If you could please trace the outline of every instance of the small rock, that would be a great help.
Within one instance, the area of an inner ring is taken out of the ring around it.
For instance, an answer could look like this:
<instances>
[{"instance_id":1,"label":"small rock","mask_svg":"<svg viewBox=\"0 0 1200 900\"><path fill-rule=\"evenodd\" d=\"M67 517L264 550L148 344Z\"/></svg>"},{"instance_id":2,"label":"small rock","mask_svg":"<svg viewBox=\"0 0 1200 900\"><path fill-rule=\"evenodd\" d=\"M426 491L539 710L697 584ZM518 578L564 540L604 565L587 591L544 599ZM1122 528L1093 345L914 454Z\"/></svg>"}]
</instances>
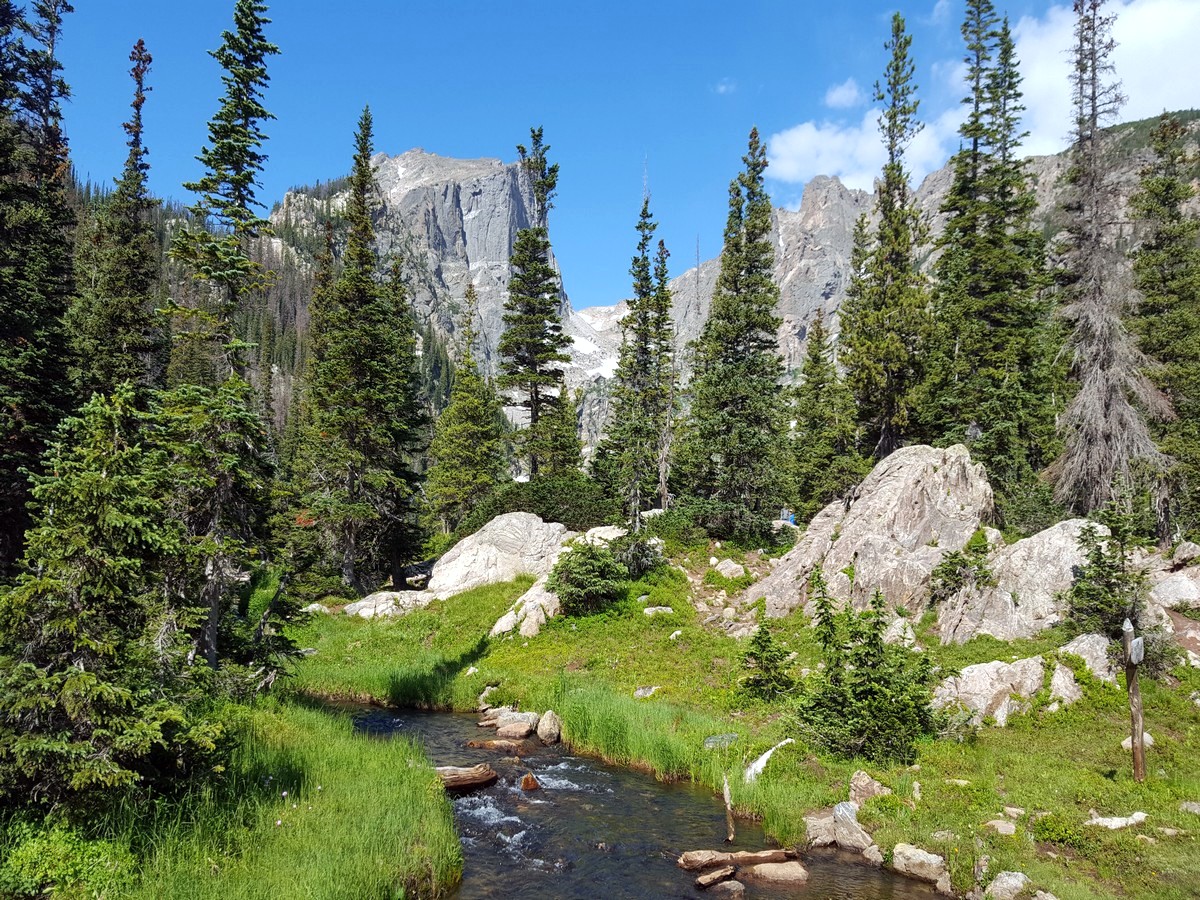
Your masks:
<instances>
[{"instance_id":1,"label":"small rock","mask_svg":"<svg viewBox=\"0 0 1200 900\"><path fill-rule=\"evenodd\" d=\"M716 570L719 574L728 579L734 579L739 578L745 575L745 568L739 564L730 559L724 559L715 566Z\"/></svg>"},{"instance_id":2,"label":"small rock","mask_svg":"<svg viewBox=\"0 0 1200 900\"><path fill-rule=\"evenodd\" d=\"M1107 828L1110 830L1116 830L1141 824L1147 817L1146 813L1139 811L1133 813L1127 817L1106 817L1094 816L1085 824Z\"/></svg>"},{"instance_id":3,"label":"small rock","mask_svg":"<svg viewBox=\"0 0 1200 900\"><path fill-rule=\"evenodd\" d=\"M643 699L651 697L657 690L661 689L661 686L652 686L640 687L634 690L634 697L637 699Z\"/></svg>"},{"instance_id":4,"label":"small rock","mask_svg":"<svg viewBox=\"0 0 1200 900\"><path fill-rule=\"evenodd\" d=\"M1200 815L1200 802L1194 801L1182 801L1179 806L1180 811Z\"/></svg>"},{"instance_id":5,"label":"small rock","mask_svg":"<svg viewBox=\"0 0 1200 900\"><path fill-rule=\"evenodd\" d=\"M520 744L511 740L469 740L466 747L483 749L494 751L515 754L519 753L521 748Z\"/></svg>"},{"instance_id":6,"label":"small rock","mask_svg":"<svg viewBox=\"0 0 1200 900\"><path fill-rule=\"evenodd\" d=\"M935 884L935 891L941 895L953 897L954 893L949 872L947 871L940 876Z\"/></svg>"},{"instance_id":7,"label":"small rock","mask_svg":"<svg viewBox=\"0 0 1200 900\"><path fill-rule=\"evenodd\" d=\"M798 861L792 860L787 862L771 863L762 863L744 868L740 873L757 881L769 882L775 884L801 884L806 882L809 877L808 870Z\"/></svg>"},{"instance_id":8,"label":"small rock","mask_svg":"<svg viewBox=\"0 0 1200 900\"><path fill-rule=\"evenodd\" d=\"M682 630L676 630L669 635L669 640L674 641L678 639L682 634Z\"/></svg>"},{"instance_id":9,"label":"small rock","mask_svg":"<svg viewBox=\"0 0 1200 900\"><path fill-rule=\"evenodd\" d=\"M298 654L302 657L310 657L314 656L318 654L317 648L313 648L303 648L298 651Z\"/></svg>"},{"instance_id":10,"label":"small rock","mask_svg":"<svg viewBox=\"0 0 1200 900\"><path fill-rule=\"evenodd\" d=\"M953 832L946 830L939 830L931 835L932 839L939 842L953 842L958 840L958 836Z\"/></svg>"},{"instance_id":11,"label":"small rock","mask_svg":"<svg viewBox=\"0 0 1200 900\"><path fill-rule=\"evenodd\" d=\"M486 712L492 708L487 702L487 697L498 688L496 685L488 685L482 691L477 700L477 709L481 712Z\"/></svg>"},{"instance_id":12,"label":"small rock","mask_svg":"<svg viewBox=\"0 0 1200 900\"><path fill-rule=\"evenodd\" d=\"M1015 834L1016 827L1012 822L1004 820L992 820L984 824L984 828L989 828L993 830L998 834L1005 836L1011 836Z\"/></svg>"},{"instance_id":13,"label":"small rock","mask_svg":"<svg viewBox=\"0 0 1200 900\"><path fill-rule=\"evenodd\" d=\"M736 610L731 607L725 607L722 611L722 618L727 621L730 621L736 618Z\"/></svg>"},{"instance_id":14,"label":"small rock","mask_svg":"<svg viewBox=\"0 0 1200 900\"><path fill-rule=\"evenodd\" d=\"M650 598L650 594L642 594L637 599L638 604L643 604L648 602Z\"/></svg>"},{"instance_id":15,"label":"small rock","mask_svg":"<svg viewBox=\"0 0 1200 900\"><path fill-rule=\"evenodd\" d=\"M1034 895L1033 900L1058 900L1058 898L1053 894L1049 892L1039 890Z\"/></svg>"},{"instance_id":16,"label":"small rock","mask_svg":"<svg viewBox=\"0 0 1200 900\"><path fill-rule=\"evenodd\" d=\"M555 744L561 740L562 724L560 717L552 710L548 710L539 720L537 728L537 735L543 744Z\"/></svg>"},{"instance_id":17,"label":"small rock","mask_svg":"<svg viewBox=\"0 0 1200 900\"><path fill-rule=\"evenodd\" d=\"M1157 840L1147 835L1143 834L1135 834L1135 839L1152 845L1157 843Z\"/></svg>"},{"instance_id":18,"label":"small rock","mask_svg":"<svg viewBox=\"0 0 1200 900\"><path fill-rule=\"evenodd\" d=\"M985 854L977 857L974 864L973 871L973 876L977 885L982 885L985 876L991 864L991 857ZM980 890L975 892L981 894Z\"/></svg>"},{"instance_id":19,"label":"small rock","mask_svg":"<svg viewBox=\"0 0 1200 900\"><path fill-rule=\"evenodd\" d=\"M331 614L331 610L326 606L317 602L309 604L301 609L300 612L308 614L312 614L327 615Z\"/></svg>"},{"instance_id":20,"label":"small rock","mask_svg":"<svg viewBox=\"0 0 1200 900\"><path fill-rule=\"evenodd\" d=\"M806 839L809 847L816 848L831 846L836 842L834 819L832 814L826 815L813 815L804 817L806 828Z\"/></svg>"},{"instance_id":21,"label":"small rock","mask_svg":"<svg viewBox=\"0 0 1200 900\"><path fill-rule=\"evenodd\" d=\"M880 849L877 845L873 844L862 852L862 856L871 864L878 867L882 866L883 862L883 856Z\"/></svg>"},{"instance_id":22,"label":"small rock","mask_svg":"<svg viewBox=\"0 0 1200 900\"><path fill-rule=\"evenodd\" d=\"M1016 900L1030 882L1029 878L1022 873L1007 871L997 874L985 891L985 897L990 897L996 900Z\"/></svg>"},{"instance_id":23,"label":"small rock","mask_svg":"<svg viewBox=\"0 0 1200 900\"><path fill-rule=\"evenodd\" d=\"M833 813L835 842L840 849L855 852L863 852L874 843L870 836L857 821L858 804L848 801L836 804Z\"/></svg>"},{"instance_id":24,"label":"small rock","mask_svg":"<svg viewBox=\"0 0 1200 900\"><path fill-rule=\"evenodd\" d=\"M1004 806L1004 815L1011 819L1018 819L1025 815L1025 809L1013 806Z\"/></svg>"},{"instance_id":25,"label":"small rock","mask_svg":"<svg viewBox=\"0 0 1200 900\"><path fill-rule=\"evenodd\" d=\"M971 785L970 780L960 779L945 779L945 783L948 784L960 787L966 787Z\"/></svg>"},{"instance_id":26,"label":"small rock","mask_svg":"<svg viewBox=\"0 0 1200 900\"><path fill-rule=\"evenodd\" d=\"M733 744L739 737L736 733L723 734L710 736L704 739L703 744L704 749L709 750L726 748Z\"/></svg>"},{"instance_id":27,"label":"small rock","mask_svg":"<svg viewBox=\"0 0 1200 900\"><path fill-rule=\"evenodd\" d=\"M709 566L714 568L718 565L719 561L714 555L713 557L710 557Z\"/></svg>"},{"instance_id":28,"label":"small rock","mask_svg":"<svg viewBox=\"0 0 1200 900\"><path fill-rule=\"evenodd\" d=\"M1082 698L1083 694L1082 688L1078 684L1072 671L1061 663L1057 663L1052 674L1050 685L1050 693L1051 699L1065 706L1070 705Z\"/></svg>"},{"instance_id":29,"label":"small rock","mask_svg":"<svg viewBox=\"0 0 1200 900\"><path fill-rule=\"evenodd\" d=\"M525 721L512 721L497 727L497 739L522 740L528 737L534 732L535 728L529 723Z\"/></svg>"},{"instance_id":30,"label":"small rock","mask_svg":"<svg viewBox=\"0 0 1200 900\"><path fill-rule=\"evenodd\" d=\"M694 883L696 888L703 890L721 881L731 878L735 871L735 867L731 865L727 865L704 874L698 877Z\"/></svg>"},{"instance_id":31,"label":"small rock","mask_svg":"<svg viewBox=\"0 0 1200 900\"><path fill-rule=\"evenodd\" d=\"M1168 827L1158 827L1156 830L1166 837L1175 837L1181 834L1180 830Z\"/></svg>"},{"instance_id":32,"label":"small rock","mask_svg":"<svg viewBox=\"0 0 1200 900\"><path fill-rule=\"evenodd\" d=\"M1108 657L1108 649L1111 642L1105 635L1092 633L1079 636L1060 648L1060 652L1070 653L1082 659L1093 676L1102 681L1112 684L1116 683L1116 671Z\"/></svg>"},{"instance_id":33,"label":"small rock","mask_svg":"<svg viewBox=\"0 0 1200 900\"><path fill-rule=\"evenodd\" d=\"M522 777L520 784L521 791L529 792L539 790L541 786L534 775L530 771Z\"/></svg>"},{"instance_id":34,"label":"small rock","mask_svg":"<svg viewBox=\"0 0 1200 900\"><path fill-rule=\"evenodd\" d=\"M893 869L900 874L920 880L936 884L947 872L945 860L940 856L906 843L898 843L893 850Z\"/></svg>"},{"instance_id":35,"label":"small rock","mask_svg":"<svg viewBox=\"0 0 1200 900\"><path fill-rule=\"evenodd\" d=\"M673 608L668 606L656 606L654 607L648 607L643 610L644 615L651 617L660 614L673 614Z\"/></svg>"},{"instance_id":36,"label":"small rock","mask_svg":"<svg viewBox=\"0 0 1200 900\"><path fill-rule=\"evenodd\" d=\"M465 676L471 676L477 674L479 670L476 666L471 666L464 672Z\"/></svg>"},{"instance_id":37,"label":"small rock","mask_svg":"<svg viewBox=\"0 0 1200 900\"><path fill-rule=\"evenodd\" d=\"M922 798L921 795L921 786L919 782L914 780L912 784L912 799L916 802L920 802Z\"/></svg>"},{"instance_id":38,"label":"small rock","mask_svg":"<svg viewBox=\"0 0 1200 900\"><path fill-rule=\"evenodd\" d=\"M1154 747L1154 740L1150 733L1147 732L1143 732L1144 747ZM1121 746L1124 751L1132 751L1132 735L1123 739Z\"/></svg>"},{"instance_id":39,"label":"small rock","mask_svg":"<svg viewBox=\"0 0 1200 900\"><path fill-rule=\"evenodd\" d=\"M866 771L858 770L852 775L849 786L849 800L860 807L868 800L879 795L891 794L892 790L873 778Z\"/></svg>"}]
</instances>

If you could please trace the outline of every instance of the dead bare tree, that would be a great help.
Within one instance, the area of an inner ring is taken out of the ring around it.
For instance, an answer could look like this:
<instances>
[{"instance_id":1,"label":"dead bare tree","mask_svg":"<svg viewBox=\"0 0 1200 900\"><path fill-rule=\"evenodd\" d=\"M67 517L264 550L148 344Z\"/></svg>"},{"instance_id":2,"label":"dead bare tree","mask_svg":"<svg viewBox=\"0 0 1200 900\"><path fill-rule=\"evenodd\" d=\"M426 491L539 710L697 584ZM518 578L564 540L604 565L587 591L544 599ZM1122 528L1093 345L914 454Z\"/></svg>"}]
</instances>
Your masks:
<instances>
[{"instance_id":1,"label":"dead bare tree","mask_svg":"<svg viewBox=\"0 0 1200 900\"><path fill-rule=\"evenodd\" d=\"M1121 261L1117 238L1117 200L1100 130L1114 118L1125 99L1113 75L1111 27L1115 16L1101 14L1107 0L1073 0L1076 15L1074 61L1071 77L1075 115L1066 210L1071 214L1070 237L1063 259L1064 304L1061 313L1071 326L1072 373L1079 389L1061 419L1065 450L1052 468L1057 500L1078 514L1087 514L1110 500L1115 479L1130 476L1132 468L1162 472L1164 462L1147 425L1147 417L1170 417L1170 404L1145 373L1151 365L1124 324L1135 295Z\"/></svg>"}]
</instances>

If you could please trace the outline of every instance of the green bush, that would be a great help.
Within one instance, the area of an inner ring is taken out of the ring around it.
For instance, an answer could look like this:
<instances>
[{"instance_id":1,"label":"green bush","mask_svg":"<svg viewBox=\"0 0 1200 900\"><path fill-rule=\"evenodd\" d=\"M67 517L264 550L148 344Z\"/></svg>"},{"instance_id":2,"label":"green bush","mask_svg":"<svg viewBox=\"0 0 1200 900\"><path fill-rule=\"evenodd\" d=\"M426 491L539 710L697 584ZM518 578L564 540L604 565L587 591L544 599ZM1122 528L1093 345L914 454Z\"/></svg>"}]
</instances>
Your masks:
<instances>
[{"instance_id":1,"label":"green bush","mask_svg":"<svg viewBox=\"0 0 1200 900\"><path fill-rule=\"evenodd\" d=\"M663 540L668 553L673 556L683 555L688 551L707 546L709 539L708 533L694 521L686 508L675 507L646 520L646 533Z\"/></svg>"},{"instance_id":2,"label":"green bush","mask_svg":"<svg viewBox=\"0 0 1200 900\"><path fill-rule=\"evenodd\" d=\"M617 560L612 551L606 546L577 541L562 554L549 576L546 586L558 596L564 615L573 616L587 615L602 611L623 595L629 574L627 569Z\"/></svg>"},{"instance_id":3,"label":"green bush","mask_svg":"<svg viewBox=\"0 0 1200 900\"><path fill-rule=\"evenodd\" d=\"M1032 826L1033 837L1038 841L1064 847L1085 855L1093 854L1099 847L1098 839L1087 831L1086 827L1056 814L1047 814L1036 819Z\"/></svg>"},{"instance_id":4,"label":"green bush","mask_svg":"<svg viewBox=\"0 0 1200 900\"><path fill-rule=\"evenodd\" d=\"M538 477L526 482L510 482L480 502L475 509L460 525L456 533L460 538L475 532L497 516L512 512L530 512L549 522L560 522L575 531L584 531L600 525L618 524L622 521L619 501L607 496L596 482L582 473L577 472L563 475Z\"/></svg>"},{"instance_id":5,"label":"green bush","mask_svg":"<svg viewBox=\"0 0 1200 900\"><path fill-rule=\"evenodd\" d=\"M1119 497L1115 502L1104 508L1096 518L1110 530L1107 537L1102 536L1096 526L1090 523L1081 530L1079 542L1087 560L1079 568L1068 595L1069 607L1067 621L1077 633L1100 632L1114 639L1121 637L1123 621L1128 617L1135 626L1139 626L1148 587L1145 572L1132 563L1132 554L1137 544L1132 515Z\"/></svg>"},{"instance_id":6,"label":"green bush","mask_svg":"<svg viewBox=\"0 0 1200 900\"><path fill-rule=\"evenodd\" d=\"M963 550L947 553L931 573L930 602L934 604L948 600L966 587L975 586L981 587L995 585L995 579L987 565L989 546L983 529L977 529Z\"/></svg>"},{"instance_id":7,"label":"green bush","mask_svg":"<svg viewBox=\"0 0 1200 900\"><path fill-rule=\"evenodd\" d=\"M911 762L915 755L915 744L919 738L936 734L938 721L930 708L934 678L932 667L925 655L883 643L885 608L881 593L876 591L869 609L859 615L849 607L835 614L818 566L810 579L810 594L817 608L813 626L824 657L825 669L807 679L796 709L799 723L812 743L839 757L861 756L877 762Z\"/></svg>"},{"instance_id":8,"label":"green bush","mask_svg":"<svg viewBox=\"0 0 1200 900\"><path fill-rule=\"evenodd\" d=\"M54 896L106 897L121 895L133 882L136 861L127 844L104 840L89 840L76 830L61 823L47 827L20 821L10 823L4 830L0 867L0 895L15 898Z\"/></svg>"},{"instance_id":9,"label":"green bush","mask_svg":"<svg viewBox=\"0 0 1200 900\"><path fill-rule=\"evenodd\" d=\"M787 652L777 643L771 630L760 624L747 646L742 658L742 667L746 674L742 676L740 687L745 694L756 699L771 700L790 693L795 685L790 669Z\"/></svg>"},{"instance_id":10,"label":"green bush","mask_svg":"<svg viewBox=\"0 0 1200 900\"><path fill-rule=\"evenodd\" d=\"M615 557L627 570L629 579L636 580L662 567L666 563L660 546L662 542L648 539L642 534L630 534L612 541L609 546Z\"/></svg>"}]
</instances>

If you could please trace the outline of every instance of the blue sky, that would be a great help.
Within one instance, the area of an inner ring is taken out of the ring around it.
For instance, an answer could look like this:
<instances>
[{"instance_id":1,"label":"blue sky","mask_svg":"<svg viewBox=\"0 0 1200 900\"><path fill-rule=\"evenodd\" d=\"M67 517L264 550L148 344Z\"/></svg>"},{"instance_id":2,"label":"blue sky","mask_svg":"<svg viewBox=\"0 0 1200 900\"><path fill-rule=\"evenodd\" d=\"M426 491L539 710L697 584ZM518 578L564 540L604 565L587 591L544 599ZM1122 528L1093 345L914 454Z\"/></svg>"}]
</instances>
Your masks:
<instances>
[{"instance_id":1,"label":"blue sky","mask_svg":"<svg viewBox=\"0 0 1200 900\"><path fill-rule=\"evenodd\" d=\"M812 174L836 174L855 186L868 186L880 160L868 91L883 70L890 15L898 7L912 32L922 113L929 124L910 156L919 177L942 163L955 146L962 0L918 0L900 5L859 0L837 2L678 0L610 0L407 2L396 0L279 0L271 5L268 35L283 51L270 62L268 155L260 197L269 205L291 186L344 174L350 166L353 127L365 102L374 110L377 149L394 155L416 146L446 156L513 159L531 124L541 124L562 171L550 235L575 307L613 303L625 296L645 173L675 274L720 252L729 180L738 172L751 125L769 141L769 186L777 205L795 206ZM117 174L125 154L120 124L127 116L131 90L127 57L133 41L142 36L154 58L145 117L154 193L188 200L180 185L201 173L195 159L220 92L220 71L208 53L231 22L232 0L83 0L67 21L62 56L74 96L66 111L67 133L79 172L99 182ZM1200 0L1115 0L1118 73L1130 98L1126 118L1200 104L1200 65L1190 43L1200 31ZM1067 129L1066 55L1072 24L1067 6L1043 0L996 0L1016 26L1026 83L1030 150L1047 153L1060 147Z\"/></svg>"}]
</instances>

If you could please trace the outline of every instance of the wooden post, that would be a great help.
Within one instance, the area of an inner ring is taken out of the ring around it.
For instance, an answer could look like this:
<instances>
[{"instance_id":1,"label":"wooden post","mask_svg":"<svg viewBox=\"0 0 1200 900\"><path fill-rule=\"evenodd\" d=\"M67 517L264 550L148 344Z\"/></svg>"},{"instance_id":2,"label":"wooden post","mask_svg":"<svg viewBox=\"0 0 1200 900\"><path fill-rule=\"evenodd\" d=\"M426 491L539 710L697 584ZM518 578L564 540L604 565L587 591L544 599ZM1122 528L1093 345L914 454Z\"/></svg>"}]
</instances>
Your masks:
<instances>
[{"instance_id":1,"label":"wooden post","mask_svg":"<svg viewBox=\"0 0 1200 900\"><path fill-rule=\"evenodd\" d=\"M1128 618L1123 622L1122 643L1125 659L1125 673L1131 713L1131 739L1134 777L1137 782L1143 782L1145 777L1144 720L1137 670L1144 656L1144 641L1142 637L1134 637L1134 627Z\"/></svg>"},{"instance_id":2,"label":"wooden post","mask_svg":"<svg viewBox=\"0 0 1200 900\"><path fill-rule=\"evenodd\" d=\"M724 777L723 794L726 810L726 816L727 832L726 843L732 843L735 838L735 828L733 810L731 800L731 794L727 774Z\"/></svg>"}]
</instances>

